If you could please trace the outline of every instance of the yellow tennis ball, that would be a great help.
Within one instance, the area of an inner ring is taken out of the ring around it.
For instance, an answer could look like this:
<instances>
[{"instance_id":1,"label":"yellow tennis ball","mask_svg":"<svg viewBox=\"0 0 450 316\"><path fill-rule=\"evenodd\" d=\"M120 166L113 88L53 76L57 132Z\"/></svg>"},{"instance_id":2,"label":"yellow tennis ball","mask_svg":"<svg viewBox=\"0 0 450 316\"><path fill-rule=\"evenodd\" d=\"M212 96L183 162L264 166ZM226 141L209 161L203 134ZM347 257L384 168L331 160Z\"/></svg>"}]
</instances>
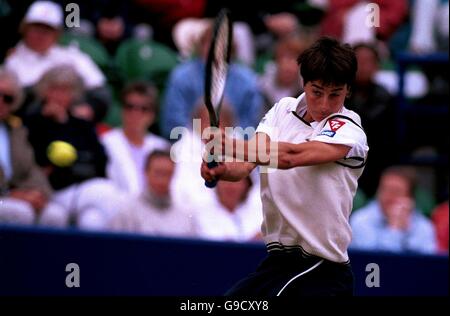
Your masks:
<instances>
[{"instance_id":1,"label":"yellow tennis ball","mask_svg":"<svg viewBox=\"0 0 450 316\"><path fill-rule=\"evenodd\" d=\"M67 167L72 165L76 161L77 157L77 152L75 148L70 144L66 142L62 141L54 141L50 143L47 149L47 155L50 161L55 165L59 167Z\"/></svg>"}]
</instances>

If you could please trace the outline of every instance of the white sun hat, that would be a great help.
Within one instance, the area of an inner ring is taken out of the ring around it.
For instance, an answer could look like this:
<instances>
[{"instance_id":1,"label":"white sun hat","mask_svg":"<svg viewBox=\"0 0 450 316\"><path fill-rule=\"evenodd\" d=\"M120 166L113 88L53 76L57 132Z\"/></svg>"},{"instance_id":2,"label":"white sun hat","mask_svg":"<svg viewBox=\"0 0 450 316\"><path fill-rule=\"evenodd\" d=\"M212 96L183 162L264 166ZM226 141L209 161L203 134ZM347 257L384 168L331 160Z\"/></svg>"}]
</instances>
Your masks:
<instances>
[{"instance_id":1,"label":"white sun hat","mask_svg":"<svg viewBox=\"0 0 450 316\"><path fill-rule=\"evenodd\" d=\"M29 24L30 23L39 23L47 25L57 29L61 28L63 25L63 12L61 7L56 3L49 1L36 1L29 7L23 20L23 23Z\"/></svg>"},{"instance_id":2,"label":"white sun hat","mask_svg":"<svg viewBox=\"0 0 450 316\"><path fill-rule=\"evenodd\" d=\"M188 57L194 52L194 47L198 42L201 36L207 28L211 25L212 21L211 19L203 18L186 18L179 21L173 28L172 33L172 37L175 44L180 54L184 58Z\"/></svg>"}]
</instances>

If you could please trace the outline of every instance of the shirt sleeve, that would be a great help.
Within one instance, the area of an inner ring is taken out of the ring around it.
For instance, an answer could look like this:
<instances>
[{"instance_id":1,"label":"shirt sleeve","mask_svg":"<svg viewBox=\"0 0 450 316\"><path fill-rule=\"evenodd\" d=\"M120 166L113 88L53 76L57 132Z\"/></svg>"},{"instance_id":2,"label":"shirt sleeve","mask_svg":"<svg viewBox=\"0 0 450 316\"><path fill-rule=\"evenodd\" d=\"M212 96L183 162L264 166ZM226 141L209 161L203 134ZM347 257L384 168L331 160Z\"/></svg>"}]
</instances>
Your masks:
<instances>
[{"instance_id":1,"label":"shirt sleeve","mask_svg":"<svg viewBox=\"0 0 450 316\"><path fill-rule=\"evenodd\" d=\"M367 144L367 137L362 127L350 117L343 115L335 115L337 116L332 116L327 119L320 129L316 130L316 135L309 140L319 141L332 144L339 144L348 146L351 148L346 157L337 162L349 167L356 168L364 166L367 158L369 148Z\"/></svg>"},{"instance_id":2,"label":"shirt sleeve","mask_svg":"<svg viewBox=\"0 0 450 316\"><path fill-rule=\"evenodd\" d=\"M292 98L282 98L279 102L275 103L273 107L264 115L259 124L256 130L256 133L261 132L259 133L264 133L268 135L272 141L277 141L278 137L278 128L275 128L278 126L280 118L282 118L284 113L288 110L286 108L292 102L296 102L296 99Z\"/></svg>"}]
</instances>

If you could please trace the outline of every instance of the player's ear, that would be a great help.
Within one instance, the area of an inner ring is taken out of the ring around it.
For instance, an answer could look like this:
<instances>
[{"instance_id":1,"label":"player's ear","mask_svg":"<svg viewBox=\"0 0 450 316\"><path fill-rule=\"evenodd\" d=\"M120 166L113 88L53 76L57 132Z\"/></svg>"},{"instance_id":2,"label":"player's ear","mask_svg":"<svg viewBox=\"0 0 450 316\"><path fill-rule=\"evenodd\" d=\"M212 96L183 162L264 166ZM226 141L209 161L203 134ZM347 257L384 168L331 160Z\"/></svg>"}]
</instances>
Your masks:
<instances>
[{"instance_id":1,"label":"player's ear","mask_svg":"<svg viewBox=\"0 0 450 316\"><path fill-rule=\"evenodd\" d=\"M352 87L348 86L346 96L346 98L349 98L351 96L352 92Z\"/></svg>"},{"instance_id":2,"label":"player's ear","mask_svg":"<svg viewBox=\"0 0 450 316\"><path fill-rule=\"evenodd\" d=\"M304 80L301 74L299 76L299 84L301 89L304 89Z\"/></svg>"}]
</instances>

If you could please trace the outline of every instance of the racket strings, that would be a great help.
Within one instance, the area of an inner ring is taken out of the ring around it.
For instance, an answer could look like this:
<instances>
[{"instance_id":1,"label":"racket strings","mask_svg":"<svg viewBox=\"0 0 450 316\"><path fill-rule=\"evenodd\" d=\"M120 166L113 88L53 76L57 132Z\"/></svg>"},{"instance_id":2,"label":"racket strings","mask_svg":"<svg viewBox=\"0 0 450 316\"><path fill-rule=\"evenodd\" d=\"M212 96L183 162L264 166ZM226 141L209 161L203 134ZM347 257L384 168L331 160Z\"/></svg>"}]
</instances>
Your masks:
<instances>
[{"instance_id":1,"label":"racket strings","mask_svg":"<svg viewBox=\"0 0 450 316\"><path fill-rule=\"evenodd\" d=\"M214 56L212 68L212 78L211 93L212 101L213 105L216 110L220 105L225 85L226 80L226 76L228 68L228 44L229 38L229 25L227 19L223 19L221 24L218 29L216 41L214 49Z\"/></svg>"}]
</instances>

